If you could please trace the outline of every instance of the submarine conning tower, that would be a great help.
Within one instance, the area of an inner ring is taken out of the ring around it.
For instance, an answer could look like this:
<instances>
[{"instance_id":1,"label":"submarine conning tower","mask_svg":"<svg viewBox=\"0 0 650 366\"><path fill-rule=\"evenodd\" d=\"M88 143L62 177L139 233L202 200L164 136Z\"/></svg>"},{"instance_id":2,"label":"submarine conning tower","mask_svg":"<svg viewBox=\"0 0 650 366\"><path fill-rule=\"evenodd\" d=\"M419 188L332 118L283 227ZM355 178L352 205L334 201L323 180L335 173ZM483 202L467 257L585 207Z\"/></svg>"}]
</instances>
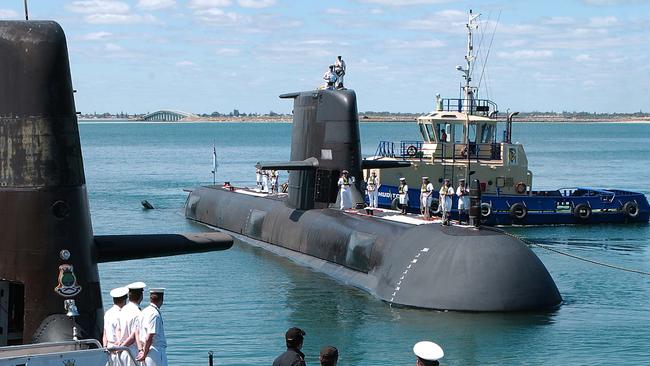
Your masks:
<instances>
[{"instance_id":1,"label":"submarine conning tower","mask_svg":"<svg viewBox=\"0 0 650 366\"><path fill-rule=\"evenodd\" d=\"M53 341L72 340L74 326L79 332L79 337L101 339L103 308L97 263L223 249L232 247L232 238L220 233L205 235L200 234L118 235L93 236L87 197L81 149L65 35L60 26L53 21L0 21L0 346ZM68 319L64 305L69 300L75 300L77 316Z\"/></svg>"},{"instance_id":2,"label":"submarine conning tower","mask_svg":"<svg viewBox=\"0 0 650 366\"><path fill-rule=\"evenodd\" d=\"M287 203L290 207L305 209L328 207L332 203L336 202L338 189L337 184L341 171L346 170L360 182L361 177L361 156L356 95L353 90L314 90L316 91L299 92L283 94L279 98L294 98L294 104L290 163L262 164L266 167L274 167L290 170L289 181L289 197Z\"/></svg>"}]
</instances>

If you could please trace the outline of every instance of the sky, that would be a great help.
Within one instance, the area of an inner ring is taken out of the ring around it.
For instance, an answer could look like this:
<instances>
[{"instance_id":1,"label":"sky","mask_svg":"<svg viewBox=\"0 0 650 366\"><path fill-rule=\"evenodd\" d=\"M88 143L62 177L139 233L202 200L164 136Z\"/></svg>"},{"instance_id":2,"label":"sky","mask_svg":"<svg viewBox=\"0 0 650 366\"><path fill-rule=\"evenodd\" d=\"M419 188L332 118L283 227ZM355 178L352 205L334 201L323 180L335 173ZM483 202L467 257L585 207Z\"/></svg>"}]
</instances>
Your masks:
<instances>
[{"instance_id":1,"label":"sky","mask_svg":"<svg viewBox=\"0 0 650 366\"><path fill-rule=\"evenodd\" d=\"M78 112L144 113L166 108L197 113L229 112L236 108L245 113L291 112L291 102L277 98L282 93L315 89L323 82L322 75L340 54L347 63L346 87L356 90L359 110L422 113L432 109L436 92L449 99L458 97L462 78L455 65L463 65L466 51L466 24L469 9L481 14L475 41L479 62L472 78L480 87L480 97L494 100L502 111L547 111L626 112L650 112L650 0L598 0L530 1L498 0L476 1L411 0L29 0L30 20L56 20L66 33ZM23 0L0 0L0 19L20 19L24 17Z\"/></svg>"}]
</instances>

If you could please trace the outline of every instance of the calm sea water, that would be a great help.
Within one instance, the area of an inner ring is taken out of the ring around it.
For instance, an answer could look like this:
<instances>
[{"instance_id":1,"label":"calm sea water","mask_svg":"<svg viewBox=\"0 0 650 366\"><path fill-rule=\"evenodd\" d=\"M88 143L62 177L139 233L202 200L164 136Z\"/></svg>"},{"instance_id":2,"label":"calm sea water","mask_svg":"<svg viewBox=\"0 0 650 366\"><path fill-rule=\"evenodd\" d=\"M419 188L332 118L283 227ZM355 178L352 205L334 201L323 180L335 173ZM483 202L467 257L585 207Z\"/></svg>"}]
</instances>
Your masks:
<instances>
[{"instance_id":1,"label":"calm sea water","mask_svg":"<svg viewBox=\"0 0 650 366\"><path fill-rule=\"evenodd\" d=\"M367 294L257 248L238 243L228 251L99 265L105 304L111 288L138 280L168 288L163 312L169 345L169 358L171 365L207 365L207 351L215 351L216 365L268 365L284 348L283 334L289 326L300 326L307 332L304 349L309 364L316 364L320 347L329 343L339 348L341 365L413 365L412 345L423 338L436 341L445 349L444 365L605 364L637 365L650 363L650 277L605 268L539 249L533 249L550 271L566 302L554 312L514 314L478 314L393 308ZM254 162L261 160L286 160L289 156L290 124L241 124L218 123L171 124L129 123L80 123L80 130L94 232L98 234L180 232L207 230L186 221L181 213L186 196L182 189L211 182L212 145L216 143L220 164L218 178L242 185L254 183ZM514 139L525 145L536 188L554 188L579 185L616 187L650 193L650 124L520 124L514 125ZM650 228L649 224L522 228L509 230L526 238L578 256L650 272ZM379 123L361 125L364 155L374 154L378 141L418 138L413 123ZM157 209L144 212L139 203L147 198Z\"/></svg>"}]
</instances>

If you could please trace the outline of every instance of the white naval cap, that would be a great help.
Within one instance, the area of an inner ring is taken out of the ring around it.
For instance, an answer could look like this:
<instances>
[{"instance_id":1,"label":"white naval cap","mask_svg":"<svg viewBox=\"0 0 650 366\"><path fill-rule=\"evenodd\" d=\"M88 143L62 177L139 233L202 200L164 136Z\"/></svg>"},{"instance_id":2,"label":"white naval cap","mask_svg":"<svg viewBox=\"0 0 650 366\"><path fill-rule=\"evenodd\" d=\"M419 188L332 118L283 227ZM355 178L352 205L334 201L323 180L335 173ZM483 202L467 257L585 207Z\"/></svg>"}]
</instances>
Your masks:
<instances>
[{"instance_id":1,"label":"white naval cap","mask_svg":"<svg viewBox=\"0 0 650 366\"><path fill-rule=\"evenodd\" d=\"M434 342L426 341L420 341L414 345L413 350L414 354L418 357L425 360L434 361L438 360L444 357L444 352L442 348Z\"/></svg>"},{"instance_id":2,"label":"white naval cap","mask_svg":"<svg viewBox=\"0 0 650 366\"><path fill-rule=\"evenodd\" d=\"M143 282L139 281L138 282L134 282L125 286L130 290L141 290L145 288L146 286L147 285Z\"/></svg>"},{"instance_id":3,"label":"white naval cap","mask_svg":"<svg viewBox=\"0 0 650 366\"><path fill-rule=\"evenodd\" d=\"M407 180L403 177L399 178L400 181L404 181Z\"/></svg>"},{"instance_id":4,"label":"white naval cap","mask_svg":"<svg viewBox=\"0 0 650 366\"><path fill-rule=\"evenodd\" d=\"M165 288L151 288L149 292L151 294L157 293L160 294L164 294Z\"/></svg>"},{"instance_id":5,"label":"white naval cap","mask_svg":"<svg viewBox=\"0 0 650 366\"><path fill-rule=\"evenodd\" d=\"M117 287L119 288L115 288L110 291L110 296L113 298L120 298L126 296L128 293L128 288L124 287Z\"/></svg>"}]
</instances>

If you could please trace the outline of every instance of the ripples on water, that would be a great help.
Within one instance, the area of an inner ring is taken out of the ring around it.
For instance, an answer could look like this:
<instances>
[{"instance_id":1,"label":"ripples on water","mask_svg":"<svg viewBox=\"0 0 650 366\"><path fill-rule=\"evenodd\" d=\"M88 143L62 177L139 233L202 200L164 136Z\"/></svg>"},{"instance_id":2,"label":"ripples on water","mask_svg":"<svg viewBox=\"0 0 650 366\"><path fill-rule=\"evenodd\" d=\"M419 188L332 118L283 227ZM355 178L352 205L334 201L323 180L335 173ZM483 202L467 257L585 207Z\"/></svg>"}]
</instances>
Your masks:
<instances>
[{"instance_id":1,"label":"ripples on water","mask_svg":"<svg viewBox=\"0 0 650 366\"><path fill-rule=\"evenodd\" d=\"M412 344L422 339L433 339L445 347L445 365L600 364L616 360L617 364L635 365L649 362L650 278L641 275L612 270L539 249L533 249L548 268L565 300L562 307L553 312L512 314L476 314L392 308L372 296L262 250L238 243L229 251L103 264L99 265L106 305L110 288L137 280L169 288L163 308L171 364L207 365L207 350L215 351L216 365L268 365L284 348L283 331L296 324L306 330L305 350L308 364L317 364L318 349L325 344L334 344L341 350L341 365L413 365ZM255 161L289 159L290 124L80 124L80 130L94 230L96 234L177 232L202 231L206 228L185 222L181 210L187 195L181 189L211 182L211 153L214 140L220 158L219 179L241 184L253 184ZM514 124L515 139L525 144L536 188L554 188L579 185L606 186L636 190L649 194L650 125L590 124ZM594 260L650 272L650 229L648 225L602 225L583 226L512 228L508 231L559 250ZM418 138L413 124L362 124L363 154L373 155L378 141ZM140 201L147 198L157 209L145 211L140 208Z\"/></svg>"}]
</instances>

